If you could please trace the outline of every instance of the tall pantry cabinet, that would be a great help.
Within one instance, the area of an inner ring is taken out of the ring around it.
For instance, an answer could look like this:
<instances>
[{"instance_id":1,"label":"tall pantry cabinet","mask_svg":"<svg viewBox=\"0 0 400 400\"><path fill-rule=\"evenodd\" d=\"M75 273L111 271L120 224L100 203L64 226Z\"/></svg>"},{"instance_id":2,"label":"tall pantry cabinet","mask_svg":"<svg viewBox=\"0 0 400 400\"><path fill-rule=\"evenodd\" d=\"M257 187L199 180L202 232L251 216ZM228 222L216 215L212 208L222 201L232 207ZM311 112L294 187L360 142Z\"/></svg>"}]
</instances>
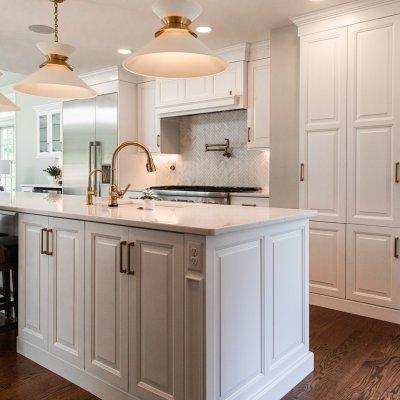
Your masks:
<instances>
[{"instance_id":1,"label":"tall pantry cabinet","mask_svg":"<svg viewBox=\"0 0 400 400\"><path fill-rule=\"evenodd\" d=\"M385 1L381 5L367 0L340 7L330 13L324 12L293 19L299 28L300 46L300 126L299 179L300 207L318 210L318 214L310 224L310 281L311 303L400 323L400 125L400 1Z\"/></svg>"}]
</instances>

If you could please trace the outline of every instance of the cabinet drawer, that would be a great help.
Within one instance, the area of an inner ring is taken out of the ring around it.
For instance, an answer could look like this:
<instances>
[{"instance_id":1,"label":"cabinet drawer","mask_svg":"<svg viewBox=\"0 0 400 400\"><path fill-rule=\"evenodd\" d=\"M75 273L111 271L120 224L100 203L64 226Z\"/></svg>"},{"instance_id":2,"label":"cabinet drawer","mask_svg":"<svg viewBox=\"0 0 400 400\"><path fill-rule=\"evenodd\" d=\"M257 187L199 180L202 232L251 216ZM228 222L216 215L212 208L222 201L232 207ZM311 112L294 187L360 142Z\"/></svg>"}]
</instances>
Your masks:
<instances>
[{"instance_id":1,"label":"cabinet drawer","mask_svg":"<svg viewBox=\"0 0 400 400\"><path fill-rule=\"evenodd\" d=\"M249 197L237 196L231 196L231 205L239 205L251 207L269 207L269 198L263 197L253 197L247 196Z\"/></svg>"}]
</instances>

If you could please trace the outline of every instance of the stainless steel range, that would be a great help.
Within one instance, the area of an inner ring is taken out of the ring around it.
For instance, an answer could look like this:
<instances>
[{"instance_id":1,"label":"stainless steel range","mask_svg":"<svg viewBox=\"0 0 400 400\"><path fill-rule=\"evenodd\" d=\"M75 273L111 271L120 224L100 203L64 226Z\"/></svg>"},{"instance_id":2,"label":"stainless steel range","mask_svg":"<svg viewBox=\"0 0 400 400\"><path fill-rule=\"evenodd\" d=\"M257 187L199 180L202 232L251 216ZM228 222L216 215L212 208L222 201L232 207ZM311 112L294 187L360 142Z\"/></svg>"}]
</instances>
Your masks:
<instances>
[{"instance_id":1,"label":"stainless steel range","mask_svg":"<svg viewBox=\"0 0 400 400\"><path fill-rule=\"evenodd\" d=\"M159 186L155 187L150 187L153 191L161 200L174 201L198 203L217 204L230 204L230 194L232 193L255 192L261 190L260 188L248 187L227 187L205 186Z\"/></svg>"}]
</instances>

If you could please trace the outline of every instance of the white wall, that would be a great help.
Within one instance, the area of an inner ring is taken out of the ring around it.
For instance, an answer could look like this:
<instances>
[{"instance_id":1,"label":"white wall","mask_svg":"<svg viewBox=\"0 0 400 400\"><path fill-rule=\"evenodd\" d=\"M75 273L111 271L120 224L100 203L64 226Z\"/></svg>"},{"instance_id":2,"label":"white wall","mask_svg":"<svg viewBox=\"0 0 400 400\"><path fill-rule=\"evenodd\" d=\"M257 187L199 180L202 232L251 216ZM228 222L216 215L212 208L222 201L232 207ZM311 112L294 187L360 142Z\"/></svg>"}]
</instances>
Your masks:
<instances>
[{"instance_id":1,"label":"white wall","mask_svg":"<svg viewBox=\"0 0 400 400\"><path fill-rule=\"evenodd\" d=\"M299 202L299 74L299 40L296 26L292 26L271 30L271 118L270 181L270 205L276 207L299 208Z\"/></svg>"},{"instance_id":2,"label":"white wall","mask_svg":"<svg viewBox=\"0 0 400 400\"><path fill-rule=\"evenodd\" d=\"M16 93L16 103L22 109L16 115L16 168L17 178L16 176L17 190L22 183L48 183L47 176L42 170L48 166L56 163L55 158L47 158L43 159L37 158L37 141L36 118L36 113L33 107L53 101L48 99ZM0 88L0 91L5 94L13 92L13 84Z\"/></svg>"}]
</instances>

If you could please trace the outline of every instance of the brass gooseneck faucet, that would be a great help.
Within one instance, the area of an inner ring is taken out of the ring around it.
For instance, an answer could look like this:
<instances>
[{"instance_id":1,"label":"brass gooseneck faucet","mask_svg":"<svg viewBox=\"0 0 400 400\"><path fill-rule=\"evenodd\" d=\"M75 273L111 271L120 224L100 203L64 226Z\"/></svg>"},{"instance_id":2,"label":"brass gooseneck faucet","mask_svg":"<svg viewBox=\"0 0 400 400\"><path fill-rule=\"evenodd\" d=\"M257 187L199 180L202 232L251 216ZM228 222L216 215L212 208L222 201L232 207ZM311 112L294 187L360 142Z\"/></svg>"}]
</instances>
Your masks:
<instances>
[{"instance_id":1,"label":"brass gooseneck faucet","mask_svg":"<svg viewBox=\"0 0 400 400\"><path fill-rule=\"evenodd\" d=\"M156 168L152 157L148 148L143 144L139 142L135 141L127 141L120 144L114 151L112 156L111 167L110 195L109 207L118 207L118 199L124 198L123 197L130 186L129 184L124 190L119 190L116 183L117 179L117 157L119 153L122 149L126 147L131 146L137 147L141 149L146 153L147 159L146 167L148 172L155 172Z\"/></svg>"},{"instance_id":2,"label":"brass gooseneck faucet","mask_svg":"<svg viewBox=\"0 0 400 400\"><path fill-rule=\"evenodd\" d=\"M93 198L96 194L96 192L92 184L92 176L97 173L99 173L102 175L103 175L103 171L100 169L94 169L89 173L88 180L87 190L86 197L86 205L93 205Z\"/></svg>"}]
</instances>

